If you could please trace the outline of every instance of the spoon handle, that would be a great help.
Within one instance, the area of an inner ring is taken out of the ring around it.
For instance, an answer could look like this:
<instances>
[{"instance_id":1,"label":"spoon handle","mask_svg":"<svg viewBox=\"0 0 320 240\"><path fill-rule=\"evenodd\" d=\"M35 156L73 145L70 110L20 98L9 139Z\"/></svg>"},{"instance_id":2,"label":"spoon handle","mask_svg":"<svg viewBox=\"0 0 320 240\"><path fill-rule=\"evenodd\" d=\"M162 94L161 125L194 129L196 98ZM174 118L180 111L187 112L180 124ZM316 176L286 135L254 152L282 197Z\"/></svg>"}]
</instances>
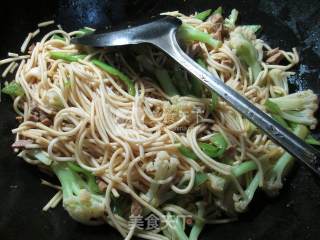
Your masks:
<instances>
[{"instance_id":1,"label":"spoon handle","mask_svg":"<svg viewBox=\"0 0 320 240\"><path fill-rule=\"evenodd\" d=\"M228 86L221 80L200 66L188 56L183 51L179 46L175 34L175 29L171 30L166 37L154 39L152 43L161 48L188 71L203 82L207 86L217 93L222 98L239 112L267 134L272 140L280 145L287 151L306 165L318 175L320 176L320 153L310 145L279 124L269 116L258 108L244 97Z\"/></svg>"}]
</instances>

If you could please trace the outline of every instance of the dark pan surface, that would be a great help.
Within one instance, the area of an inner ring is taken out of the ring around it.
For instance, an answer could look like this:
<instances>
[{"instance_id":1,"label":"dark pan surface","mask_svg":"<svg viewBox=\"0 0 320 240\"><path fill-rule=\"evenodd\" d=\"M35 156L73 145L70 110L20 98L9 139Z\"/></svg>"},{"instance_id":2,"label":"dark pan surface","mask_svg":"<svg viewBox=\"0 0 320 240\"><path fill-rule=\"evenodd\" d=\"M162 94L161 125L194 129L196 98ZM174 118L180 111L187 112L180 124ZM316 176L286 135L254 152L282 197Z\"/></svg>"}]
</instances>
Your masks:
<instances>
[{"instance_id":1,"label":"dark pan surface","mask_svg":"<svg viewBox=\"0 0 320 240\"><path fill-rule=\"evenodd\" d=\"M263 37L275 47L279 46L286 49L297 46L301 55L301 65L296 69L298 74L290 79L294 89L312 88L318 95L320 91L320 14L320 2L315 0L262 0L206 1L196 0L192 1L174 0L163 1L149 0L119 0L115 1L109 0L69 0L61 1L49 0L39 4L34 1L6 1L6 6L1 5L0 10L1 27L0 44L0 58L4 58L8 51L18 51L21 43L28 32L34 30L38 22L54 18L59 23L67 30L77 29L82 26L102 27L108 25L115 25L126 21L144 18L166 10L180 10L187 13L221 5L229 9L234 7L240 10L242 22L263 24ZM13 140L10 130L16 126L11 100L3 96L0 107L0 239L5 240L30 239L52 240L56 239L60 240L121 239L119 234L109 226L95 227L84 226L71 220L61 206L54 210L42 213L41 209L55 192L46 187L40 185L39 177L43 177L36 169L23 162L12 153L10 146ZM320 239L319 221L320 213L320 181L313 176L303 166L297 166L291 174L279 197L275 199L269 199L262 193L258 194L247 213L241 216L238 222L222 225L210 226L205 229L201 239L236 239L240 240L259 239Z\"/></svg>"}]
</instances>

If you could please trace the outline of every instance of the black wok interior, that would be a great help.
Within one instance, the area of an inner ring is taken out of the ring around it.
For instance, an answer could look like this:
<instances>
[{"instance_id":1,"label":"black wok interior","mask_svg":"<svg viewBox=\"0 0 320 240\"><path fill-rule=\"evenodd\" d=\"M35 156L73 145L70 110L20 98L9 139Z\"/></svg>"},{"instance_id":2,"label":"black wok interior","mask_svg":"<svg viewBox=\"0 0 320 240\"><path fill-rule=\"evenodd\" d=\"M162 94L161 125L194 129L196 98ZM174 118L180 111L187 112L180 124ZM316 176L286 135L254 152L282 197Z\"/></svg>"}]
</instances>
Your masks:
<instances>
[{"instance_id":1,"label":"black wok interior","mask_svg":"<svg viewBox=\"0 0 320 240\"><path fill-rule=\"evenodd\" d=\"M69 30L77 29L83 26L102 27L109 25L114 25L145 18L167 10L179 10L185 13L217 7L221 5L229 10L234 7L240 10L241 22L248 23L257 23L263 26L262 38L268 41L272 46L287 49L297 46L301 57L301 65L296 68L297 74L290 79L292 90L310 88L320 95L320 1L312 0L240 0L226 1L208 0L112 0L68 0L26 1L16 1L10 0L0 6L1 31L0 38L0 59L5 58L8 51L17 52L27 33L37 28L37 23L46 20L55 19L64 29ZM42 208L55 192L50 188L40 185L39 177L45 177L36 169L17 158L10 147L13 141L13 137L10 130L16 126L15 115L12 109L12 102L7 96L2 96L0 109L0 239L5 240L28 239L59 240L121 239L120 235L109 226L90 227L74 222L60 206L56 209L43 212ZM243 214L237 222L221 225L207 226L200 239L236 239L240 240L259 239L319 239L320 233L319 223L320 211L320 181L301 165L297 163L279 196L274 199L267 198L263 193L259 193L255 198L247 213ZM5 80L1 79L2 85Z\"/></svg>"}]
</instances>

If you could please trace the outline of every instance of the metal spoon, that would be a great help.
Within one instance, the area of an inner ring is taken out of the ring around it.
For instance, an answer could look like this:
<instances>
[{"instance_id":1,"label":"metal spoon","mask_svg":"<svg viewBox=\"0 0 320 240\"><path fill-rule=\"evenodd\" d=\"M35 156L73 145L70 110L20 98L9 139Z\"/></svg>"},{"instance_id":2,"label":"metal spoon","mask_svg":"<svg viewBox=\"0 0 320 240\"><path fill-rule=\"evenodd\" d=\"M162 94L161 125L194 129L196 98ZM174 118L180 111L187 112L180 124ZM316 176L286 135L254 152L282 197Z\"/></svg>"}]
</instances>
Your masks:
<instances>
[{"instance_id":1,"label":"metal spoon","mask_svg":"<svg viewBox=\"0 0 320 240\"><path fill-rule=\"evenodd\" d=\"M176 37L177 30L181 24L181 21L172 17L164 17L157 20L150 21L137 26L104 33L87 35L80 38L71 39L71 43L78 44L88 45L96 47L106 47L145 43L150 43L160 48L174 59L188 71L202 81L205 85L213 90L222 98L259 128L265 132L272 140L280 145L287 151L306 165L318 175L320 176L320 153L314 148L283 127L237 92L225 84L218 78L201 67L188 56L183 51L179 46Z\"/></svg>"}]
</instances>

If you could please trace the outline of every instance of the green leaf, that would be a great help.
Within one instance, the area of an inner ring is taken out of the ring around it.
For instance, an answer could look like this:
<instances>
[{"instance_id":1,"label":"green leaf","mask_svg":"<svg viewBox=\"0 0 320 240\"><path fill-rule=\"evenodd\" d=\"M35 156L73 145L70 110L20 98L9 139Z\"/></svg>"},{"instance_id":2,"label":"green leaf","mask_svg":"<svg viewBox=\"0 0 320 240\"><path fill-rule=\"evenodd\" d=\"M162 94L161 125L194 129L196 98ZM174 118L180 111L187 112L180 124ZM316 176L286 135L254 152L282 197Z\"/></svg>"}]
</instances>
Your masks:
<instances>
[{"instance_id":1,"label":"green leaf","mask_svg":"<svg viewBox=\"0 0 320 240\"><path fill-rule=\"evenodd\" d=\"M281 113L281 110L277 104L273 102L268 99L265 103L266 104L264 104L268 112L269 111L271 113L277 114Z\"/></svg>"},{"instance_id":2,"label":"green leaf","mask_svg":"<svg viewBox=\"0 0 320 240\"><path fill-rule=\"evenodd\" d=\"M310 134L306 137L305 141L309 144L313 145L317 145L320 146L320 141L315 138Z\"/></svg>"},{"instance_id":3,"label":"green leaf","mask_svg":"<svg viewBox=\"0 0 320 240\"><path fill-rule=\"evenodd\" d=\"M212 11L212 9L208 9L208 10L203 11L199 13L196 15L195 14L195 18L196 18L203 21L207 19L210 15Z\"/></svg>"},{"instance_id":4,"label":"green leaf","mask_svg":"<svg viewBox=\"0 0 320 240\"><path fill-rule=\"evenodd\" d=\"M195 153L189 148L185 146L181 145L182 146L178 147L179 152L183 155L188 158L190 158L194 160L197 160L197 157Z\"/></svg>"},{"instance_id":5,"label":"green leaf","mask_svg":"<svg viewBox=\"0 0 320 240\"><path fill-rule=\"evenodd\" d=\"M21 85L19 85L21 84L14 81L10 82L9 84L5 85L5 86L2 90L3 93L11 96L12 97L23 96L25 94L23 89Z\"/></svg>"},{"instance_id":6,"label":"green leaf","mask_svg":"<svg viewBox=\"0 0 320 240\"><path fill-rule=\"evenodd\" d=\"M194 188L195 187L197 187L204 183L208 180L208 175L205 173L201 172L197 172L195 176Z\"/></svg>"}]
</instances>

